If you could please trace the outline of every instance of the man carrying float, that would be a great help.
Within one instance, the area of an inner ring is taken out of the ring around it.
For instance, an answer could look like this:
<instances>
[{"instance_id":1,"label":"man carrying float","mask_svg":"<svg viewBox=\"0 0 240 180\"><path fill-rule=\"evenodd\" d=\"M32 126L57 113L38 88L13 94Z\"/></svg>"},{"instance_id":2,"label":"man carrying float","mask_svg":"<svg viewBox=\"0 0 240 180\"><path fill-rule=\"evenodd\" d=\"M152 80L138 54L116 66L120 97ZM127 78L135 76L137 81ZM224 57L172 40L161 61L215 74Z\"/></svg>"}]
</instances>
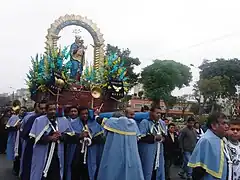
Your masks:
<instances>
[{"instance_id":1,"label":"man carrying float","mask_svg":"<svg viewBox=\"0 0 240 180\"><path fill-rule=\"evenodd\" d=\"M101 126L95 121L95 119L87 107L79 107L79 119L75 121L72 121L71 125L73 130L75 131L76 135L80 139L75 144L69 145L67 153L67 163L66 161L67 170L66 174L67 176L66 180L95 180L97 176L97 172L100 161L101 154L103 146L103 130Z\"/></svg>"},{"instance_id":2,"label":"man carrying float","mask_svg":"<svg viewBox=\"0 0 240 180\"><path fill-rule=\"evenodd\" d=\"M56 117L56 106L55 102L48 102L46 106L46 110L47 114L39 117L35 120L32 127L29 135L34 140L31 169L30 180L62 180L64 172L64 142L68 142L68 136L75 135L68 121L65 117Z\"/></svg>"},{"instance_id":3,"label":"man carrying float","mask_svg":"<svg viewBox=\"0 0 240 180\"><path fill-rule=\"evenodd\" d=\"M20 101L16 100L13 103L12 111L13 109L13 114L8 121L6 125L6 128L8 132L7 149L7 159L13 161L13 174L17 176L19 175L20 167L21 148L22 147L21 143L20 134L20 128L22 120L24 117L27 109L25 107L21 107L21 105Z\"/></svg>"}]
</instances>

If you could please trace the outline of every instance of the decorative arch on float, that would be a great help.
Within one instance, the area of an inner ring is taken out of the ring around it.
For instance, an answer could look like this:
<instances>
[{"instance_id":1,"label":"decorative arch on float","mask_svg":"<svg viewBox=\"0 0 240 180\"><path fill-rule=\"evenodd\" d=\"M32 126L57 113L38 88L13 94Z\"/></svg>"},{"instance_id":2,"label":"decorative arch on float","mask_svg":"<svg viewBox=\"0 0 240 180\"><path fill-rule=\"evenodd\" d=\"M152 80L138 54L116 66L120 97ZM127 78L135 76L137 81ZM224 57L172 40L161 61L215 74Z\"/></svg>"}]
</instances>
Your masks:
<instances>
[{"instance_id":1,"label":"decorative arch on float","mask_svg":"<svg viewBox=\"0 0 240 180\"><path fill-rule=\"evenodd\" d=\"M45 48L48 52L50 47L57 48L57 42L60 37L59 36L60 31L64 28L68 26L75 25L79 26L87 30L91 35L93 39L94 43L94 66L95 70L98 70L104 63L104 43L103 34L100 33L100 30L94 22L86 17L83 17L79 15L64 15L66 16L62 16L56 20L54 22L48 30L48 33L46 37L47 41L45 42L46 46Z\"/></svg>"}]
</instances>

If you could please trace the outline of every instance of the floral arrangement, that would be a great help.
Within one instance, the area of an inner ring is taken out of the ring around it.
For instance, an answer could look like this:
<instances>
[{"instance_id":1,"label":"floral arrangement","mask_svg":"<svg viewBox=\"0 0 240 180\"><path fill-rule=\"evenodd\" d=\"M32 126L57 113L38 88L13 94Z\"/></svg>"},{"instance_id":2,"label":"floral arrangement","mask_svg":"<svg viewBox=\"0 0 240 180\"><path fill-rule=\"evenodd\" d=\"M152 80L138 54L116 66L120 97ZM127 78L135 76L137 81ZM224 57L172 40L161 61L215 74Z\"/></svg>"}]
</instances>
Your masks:
<instances>
[{"instance_id":1,"label":"floral arrangement","mask_svg":"<svg viewBox=\"0 0 240 180\"><path fill-rule=\"evenodd\" d=\"M81 79L81 84L85 86L98 85L103 88L106 88L108 85L109 81L113 80L122 81L123 81L125 89L125 91L128 91L128 85L126 81L127 79L126 74L127 72L125 67L124 66L124 60L117 56L117 53L113 53L105 56L104 63L103 67L100 68L98 72L94 70L93 66L88 64L86 66L85 70Z\"/></svg>"},{"instance_id":2,"label":"floral arrangement","mask_svg":"<svg viewBox=\"0 0 240 180\"><path fill-rule=\"evenodd\" d=\"M35 94L38 91L43 91L43 92L48 90L47 86L53 82L54 80L54 73L56 73L60 74L65 83L63 88L67 88L69 80L69 73L71 66L71 65L70 61L67 61L70 55L67 47L66 46L63 50L59 49L52 49L46 54L48 55L36 55L35 58L31 57L32 66L29 71L26 82L28 86L31 93L31 94Z\"/></svg>"},{"instance_id":3,"label":"floral arrangement","mask_svg":"<svg viewBox=\"0 0 240 180\"><path fill-rule=\"evenodd\" d=\"M122 81L124 85L125 90L127 93L128 89L128 85L126 81L127 79L126 74L127 72L125 67L124 66L124 59L122 59L116 54L118 53L114 53L107 55L105 58L104 65L102 69L101 70L102 75L104 82L102 83L102 87L106 87L108 86L108 82L112 80Z\"/></svg>"}]
</instances>

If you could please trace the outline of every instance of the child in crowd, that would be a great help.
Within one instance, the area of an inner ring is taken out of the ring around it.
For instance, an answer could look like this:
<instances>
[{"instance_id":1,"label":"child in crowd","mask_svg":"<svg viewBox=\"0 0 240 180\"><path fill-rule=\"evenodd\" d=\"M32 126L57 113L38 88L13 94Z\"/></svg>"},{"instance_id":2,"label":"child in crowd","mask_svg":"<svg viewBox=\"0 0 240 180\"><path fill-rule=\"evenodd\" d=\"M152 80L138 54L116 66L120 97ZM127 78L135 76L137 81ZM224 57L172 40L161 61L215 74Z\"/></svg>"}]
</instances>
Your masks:
<instances>
[{"instance_id":1,"label":"child in crowd","mask_svg":"<svg viewBox=\"0 0 240 180\"><path fill-rule=\"evenodd\" d=\"M240 179L240 143L239 139L240 133L240 120L233 120L229 122L231 123L230 124L228 134L228 141L227 145L229 152L233 167L232 168L232 174L233 178L232 179L236 180Z\"/></svg>"}]
</instances>

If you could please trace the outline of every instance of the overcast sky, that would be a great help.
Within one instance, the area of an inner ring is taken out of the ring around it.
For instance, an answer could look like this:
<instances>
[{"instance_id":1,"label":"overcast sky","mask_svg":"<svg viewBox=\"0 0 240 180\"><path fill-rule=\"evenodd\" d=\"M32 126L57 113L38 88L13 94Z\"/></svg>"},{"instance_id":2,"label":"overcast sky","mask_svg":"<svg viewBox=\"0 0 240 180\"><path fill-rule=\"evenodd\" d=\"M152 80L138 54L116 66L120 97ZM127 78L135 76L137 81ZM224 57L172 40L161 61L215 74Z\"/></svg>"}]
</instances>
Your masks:
<instances>
[{"instance_id":1,"label":"overcast sky","mask_svg":"<svg viewBox=\"0 0 240 180\"><path fill-rule=\"evenodd\" d=\"M104 35L105 42L111 44L124 48L128 48L132 51L132 56L138 57L142 62L141 67L137 71L151 63L153 59L171 59L182 63L186 65L193 64L196 66L200 65L203 59L228 58L240 58L240 13L239 9L240 5L240 1L203 0L199 1L193 0L150 0L146 1L136 0L72 0L10 0L6 1L2 1L0 7L0 21L1 25L0 34L0 75L1 79L0 92L9 92L14 89L23 87L25 78L30 66L30 56L35 56L36 53L44 53L44 47L45 37L47 34L47 30L54 21L65 14L78 14L87 17L95 22L101 30ZM71 43L75 39L72 30L76 27L70 27L63 30L60 34L62 36L59 42L62 47ZM90 46L92 42L91 36L83 30L81 35L85 38L86 45ZM191 92L191 87L174 91L175 96ZM192 68L193 75L195 82L198 78L198 72L197 68ZM89 47L87 59L90 61L92 54L90 47Z\"/></svg>"}]
</instances>

